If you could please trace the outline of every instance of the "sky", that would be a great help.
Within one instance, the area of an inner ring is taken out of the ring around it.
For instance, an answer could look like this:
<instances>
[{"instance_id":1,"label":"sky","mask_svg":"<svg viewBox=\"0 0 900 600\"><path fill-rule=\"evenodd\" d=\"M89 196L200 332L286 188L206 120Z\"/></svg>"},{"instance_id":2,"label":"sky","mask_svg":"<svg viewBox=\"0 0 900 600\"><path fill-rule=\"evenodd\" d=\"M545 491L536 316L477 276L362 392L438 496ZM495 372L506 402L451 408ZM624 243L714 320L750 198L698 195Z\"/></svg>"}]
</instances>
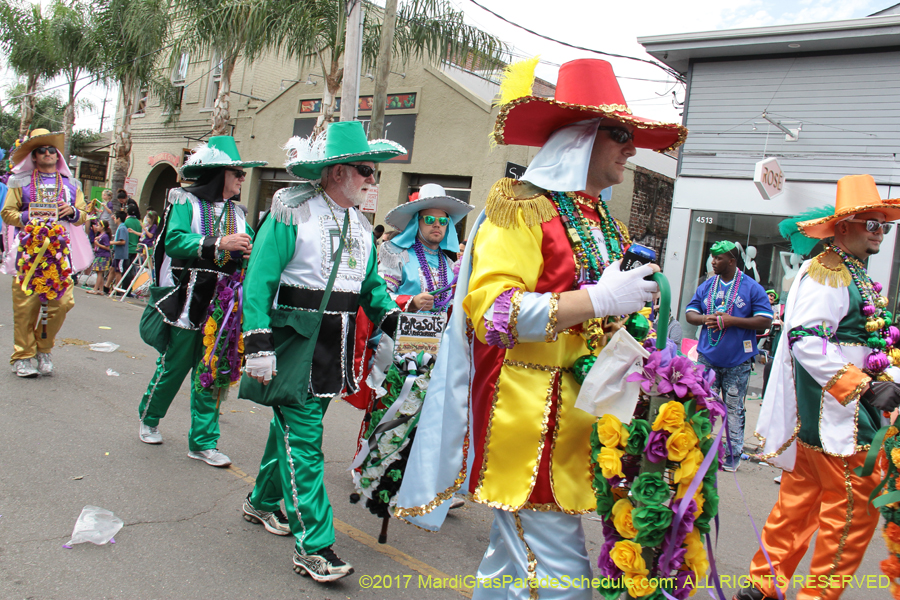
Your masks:
<instances>
[{"instance_id":1,"label":"sky","mask_svg":"<svg viewBox=\"0 0 900 600\"><path fill-rule=\"evenodd\" d=\"M652 59L637 42L638 37L692 32L817 22L865 17L892 5L891 0L604 0L590 2L579 0L523 1L519 0L476 0L481 4L511 21L549 37L587 48L647 59ZM629 106L636 115L672 122L681 122L680 109L673 101L684 101L684 88L659 68L632 60L610 58ZM542 60L535 75L555 83L559 64L578 58L603 57L593 53L576 50L542 39L504 22L467 0L447 0L458 10L463 12L467 22L491 33L512 46L514 53L522 58L539 55ZM115 109L116 90L94 85L79 94L94 105L93 110L84 111L76 118L76 128L98 130L104 97L108 97L104 130L111 127L110 115ZM4 64L0 64L0 91L5 101L8 95L6 90L16 79ZM65 82L59 80L50 83L48 87ZM65 87L58 87L59 92L64 95Z\"/></svg>"}]
</instances>

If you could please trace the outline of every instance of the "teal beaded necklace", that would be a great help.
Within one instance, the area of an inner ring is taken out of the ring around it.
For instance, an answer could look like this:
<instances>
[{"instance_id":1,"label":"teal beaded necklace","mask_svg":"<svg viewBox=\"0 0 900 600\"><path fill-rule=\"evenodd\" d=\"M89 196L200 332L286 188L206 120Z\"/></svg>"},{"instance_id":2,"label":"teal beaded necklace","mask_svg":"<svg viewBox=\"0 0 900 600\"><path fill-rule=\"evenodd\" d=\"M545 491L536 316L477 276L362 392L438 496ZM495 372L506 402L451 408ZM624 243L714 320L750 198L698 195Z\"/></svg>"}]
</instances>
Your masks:
<instances>
[{"instance_id":1,"label":"teal beaded necklace","mask_svg":"<svg viewBox=\"0 0 900 600\"><path fill-rule=\"evenodd\" d=\"M585 216L574 200L575 195L571 193L551 192L550 197L557 209L574 253L579 284L598 281L608 263L622 258L625 240L618 226L612 218L604 200L599 198L597 208L606 254L609 260L604 260L599 245L591 232L591 223Z\"/></svg>"}]
</instances>

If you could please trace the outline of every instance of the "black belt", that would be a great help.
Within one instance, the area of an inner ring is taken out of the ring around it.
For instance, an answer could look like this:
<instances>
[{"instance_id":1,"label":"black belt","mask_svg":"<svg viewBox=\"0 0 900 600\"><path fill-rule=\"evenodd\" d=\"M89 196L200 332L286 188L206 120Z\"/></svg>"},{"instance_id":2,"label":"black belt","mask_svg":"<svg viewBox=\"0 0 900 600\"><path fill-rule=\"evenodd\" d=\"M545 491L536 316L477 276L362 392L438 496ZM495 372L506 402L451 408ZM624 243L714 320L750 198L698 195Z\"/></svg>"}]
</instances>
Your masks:
<instances>
[{"instance_id":1,"label":"black belt","mask_svg":"<svg viewBox=\"0 0 900 600\"><path fill-rule=\"evenodd\" d=\"M277 306L298 309L319 310L324 294L324 290L316 290L284 286L280 286L277 298ZM356 313L359 307L359 294L354 292L346 292L332 291L325 311Z\"/></svg>"}]
</instances>

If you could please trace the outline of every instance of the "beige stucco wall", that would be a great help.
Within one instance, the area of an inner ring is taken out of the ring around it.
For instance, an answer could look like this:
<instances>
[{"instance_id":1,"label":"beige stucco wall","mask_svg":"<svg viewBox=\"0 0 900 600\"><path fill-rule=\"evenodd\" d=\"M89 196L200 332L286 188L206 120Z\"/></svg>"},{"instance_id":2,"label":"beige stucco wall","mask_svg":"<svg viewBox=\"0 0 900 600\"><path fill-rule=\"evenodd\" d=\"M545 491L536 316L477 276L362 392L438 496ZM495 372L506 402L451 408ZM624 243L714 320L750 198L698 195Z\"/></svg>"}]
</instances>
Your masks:
<instances>
[{"instance_id":1,"label":"beige stucco wall","mask_svg":"<svg viewBox=\"0 0 900 600\"><path fill-rule=\"evenodd\" d=\"M381 166L378 208L374 223L383 223L385 213L405 200L410 175L441 175L472 178L471 202L474 206L473 216L480 210L493 183L504 174L507 161L527 165L537 149L514 146L491 147L488 138L498 110L435 67L415 64L394 65L393 70L405 74L405 79L393 73L389 81L388 93L417 92L416 108L411 111L389 111L388 116L402 112L415 112L417 116L411 163L388 163ZM300 100L322 97L322 81L317 68L299 68L298 64L269 56L248 65L238 61L232 80L232 90L266 99L266 103L233 94L231 100L235 139L242 158L269 161L268 168L282 168L285 157L282 147L292 133L295 119L299 117ZM209 131L210 110L203 108L208 85L210 60L192 59L179 120L173 125L163 126L164 117L157 103L151 100L144 117L135 118L133 128L135 136L131 176L138 179L138 192L135 196L145 209L158 172L165 167L149 165L148 159L165 152L180 158L184 148L191 148L200 143L185 137L201 138ZM261 172L254 168L244 185L243 202L255 215ZM360 95L372 95L375 83L364 76L361 80ZM310 72L318 85L310 86L305 83ZM282 79L298 80L284 83L286 90L281 90ZM368 113L360 113L359 120L368 120ZM467 222L469 228L474 219Z\"/></svg>"}]
</instances>

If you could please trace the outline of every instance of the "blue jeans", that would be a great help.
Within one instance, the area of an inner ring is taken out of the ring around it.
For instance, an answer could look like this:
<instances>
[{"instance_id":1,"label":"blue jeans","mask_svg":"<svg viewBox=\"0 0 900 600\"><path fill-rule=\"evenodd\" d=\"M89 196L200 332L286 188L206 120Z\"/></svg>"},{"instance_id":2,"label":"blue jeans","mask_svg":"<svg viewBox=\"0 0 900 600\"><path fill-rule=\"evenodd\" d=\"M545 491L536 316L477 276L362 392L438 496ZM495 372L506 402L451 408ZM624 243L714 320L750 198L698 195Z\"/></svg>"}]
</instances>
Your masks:
<instances>
[{"instance_id":1,"label":"blue jeans","mask_svg":"<svg viewBox=\"0 0 900 600\"><path fill-rule=\"evenodd\" d=\"M734 367L726 368L714 366L701 354L698 361L715 371L716 379L712 387L713 391L718 391L727 408L727 426L731 444L730 455L738 461L743 450L745 423L745 400L752 363L752 358Z\"/></svg>"}]
</instances>

